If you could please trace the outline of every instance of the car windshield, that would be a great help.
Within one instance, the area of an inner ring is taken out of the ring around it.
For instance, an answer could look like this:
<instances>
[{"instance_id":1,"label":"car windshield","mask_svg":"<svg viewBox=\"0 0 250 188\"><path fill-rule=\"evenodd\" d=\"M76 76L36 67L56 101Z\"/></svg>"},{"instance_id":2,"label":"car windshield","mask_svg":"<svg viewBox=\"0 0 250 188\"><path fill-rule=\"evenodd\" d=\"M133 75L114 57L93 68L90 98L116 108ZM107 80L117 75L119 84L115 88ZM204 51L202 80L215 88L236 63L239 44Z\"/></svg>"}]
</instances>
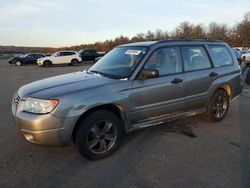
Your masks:
<instances>
[{"instance_id":1,"label":"car windshield","mask_svg":"<svg viewBox=\"0 0 250 188\"><path fill-rule=\"evenodd\" d=\"M147 53L148 49L147 47L136 47L127 46L125 47L119 47L115 48L108 53L95 64L87 71L90 73L97 73L111 78L118 79L122 79L129 78L137 66L145 55Z\"/></svg>"},{"instance_id":2,"label":"car windshield","mask_svg":"<svg viewBox=\"0 0 250 188\"><path fill-rule=\"evenodd\" d=\"M19 56L22 58L23 58L27 57L29 54L25 54L23 55Z\"/></svg>"},{"instance_id":3,"label":"car windshield","mask_svg":"<svg viewBox=\"0 0 250 188\"><path fill-rule=\"evenodd\" d=\"M52 56L57 56L58 54L58 52L56 52L51 55Z\"/></svg>"}]
</instances>

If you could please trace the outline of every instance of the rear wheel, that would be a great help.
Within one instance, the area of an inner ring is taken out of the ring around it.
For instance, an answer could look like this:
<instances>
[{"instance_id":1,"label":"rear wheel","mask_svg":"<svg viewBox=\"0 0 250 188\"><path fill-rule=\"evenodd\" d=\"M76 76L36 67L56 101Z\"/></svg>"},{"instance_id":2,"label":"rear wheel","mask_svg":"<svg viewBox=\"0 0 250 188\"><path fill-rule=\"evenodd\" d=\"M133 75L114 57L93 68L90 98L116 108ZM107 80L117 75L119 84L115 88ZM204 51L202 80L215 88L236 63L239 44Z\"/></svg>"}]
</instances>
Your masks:
<instances>
[{"instance_id":1,"label":"rear wheel","mask_svg":"<svg viewBox=\"0 0 250 188\"><path fill-rule=\"evenodd\" d=\"M247 61L246 60L246 56L243 56L242 59L243 62Z\"/></svg>"},{"instance_id":2,"label":"rear wheel","mask_svg":"<svg viewBox=\"0 0 250 188\"><path fill-rule=\"evenodd\" d=\"M122 124L120 119L113 113L109 111L104 110L96 111L82 120L79 126L80 126L75 136L75 145L81 155L91 160L96 160L104 158L112 154L118 147L120 143L123 133Z\"/></svg>"},{"instance_id":3,"label":"rear wheel","mask_svg":"<svg viewBox=\"0 0 250 188\"><path fill-rule=\"evenodd\" d=\"M49 61L45 61L43 64L44 67L51 67L52 65L53 64Z\"/></svg>"},{"instance_id":4,"label":"rear wheel","mask_svg":"<svg viewBox=\"0 0 250 188\"><path fill-rule=\"evenodd\" d=\"M226 91L221 89L215 92L210 101L207 108L206 114L208 121L213 122L218 122L222 120L223 120L227 113L229 108L229 97Z\"/></svg>"},{"instance_id":5,"label":"rear wheel","mask_svg":"<svg viewBox=\"0 0 250 188\"><path fill-rule=\"evenodd\" d=\"M72 60L70 65L75 66L77 66L79 63L80 62L76 59L74 59Z\"/></svg>"},{"instance_id":6,"label":"rear wheel","mask_svg":"<svg viewBox=\"0 0 250 188\"><path fill-rule=\"evenodd\" d=\"M21 66L23 64L21 62L17 60L15 63L16 66Z\"/></svg>"}]
</instances>

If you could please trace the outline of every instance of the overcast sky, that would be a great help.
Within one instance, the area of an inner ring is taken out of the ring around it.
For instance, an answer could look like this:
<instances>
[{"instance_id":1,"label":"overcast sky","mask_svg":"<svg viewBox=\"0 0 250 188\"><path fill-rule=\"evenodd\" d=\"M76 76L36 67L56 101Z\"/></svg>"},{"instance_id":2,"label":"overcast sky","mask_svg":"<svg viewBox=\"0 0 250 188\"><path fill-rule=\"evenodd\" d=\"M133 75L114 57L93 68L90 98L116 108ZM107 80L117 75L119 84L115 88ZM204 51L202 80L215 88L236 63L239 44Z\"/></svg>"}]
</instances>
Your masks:
<instances>
[{"instance_id":1,"label":"overcast sky","mask_svg":"<svg viewBox=\"0 0 250 188\"><path fill-rule=\"evenodd\" d=\"M194 0L169 0L125 0L121 1L117 0L0 0L0 45L13 45L57 47L83 44L112 39L120 35L131 37L140 32L154 31L158 29L171 31L183 21L188 21L195 24L202 23L207 26L209 22L215 21L219 23L225 23L231 26L242 20L243 14L250 10L250 0L208 0L204 1Z\"/></svg>"}]
</instances>

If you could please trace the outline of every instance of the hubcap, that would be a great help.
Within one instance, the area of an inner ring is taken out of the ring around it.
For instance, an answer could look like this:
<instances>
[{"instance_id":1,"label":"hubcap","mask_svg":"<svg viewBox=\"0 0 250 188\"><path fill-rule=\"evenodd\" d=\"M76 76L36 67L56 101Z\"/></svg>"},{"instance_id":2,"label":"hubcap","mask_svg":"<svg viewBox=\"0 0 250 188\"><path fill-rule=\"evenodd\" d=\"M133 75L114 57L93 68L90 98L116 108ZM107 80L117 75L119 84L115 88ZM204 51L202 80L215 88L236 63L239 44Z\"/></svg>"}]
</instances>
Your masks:
<instances>
[{"instance_id":1,"label":"hubcap","mask_svg":"<svg viewBox=\"0 0 250 188\"><path fill-rule=\"evenodd\" d=\"M226 112L228 105L227 101L226 94L222 95L218 96L218 97L215 101L213 105L213 109L214 115L217 119L221 118Z\"/></svg>"},{"instance_id":2,"label":"hubcap","mask_svg":"<svg viewBox=\"0 0 250 188\"><path fill-rule=\"evenodd\" d=\"M109 120L102 120L93 125L91 129L88 132L86 140L88 149L92 152L97 154L101 154L106 152L110 150L113 146L116 141L117 137L117 129L114 123L113 123Z\"/></svg>"}]
</instances>

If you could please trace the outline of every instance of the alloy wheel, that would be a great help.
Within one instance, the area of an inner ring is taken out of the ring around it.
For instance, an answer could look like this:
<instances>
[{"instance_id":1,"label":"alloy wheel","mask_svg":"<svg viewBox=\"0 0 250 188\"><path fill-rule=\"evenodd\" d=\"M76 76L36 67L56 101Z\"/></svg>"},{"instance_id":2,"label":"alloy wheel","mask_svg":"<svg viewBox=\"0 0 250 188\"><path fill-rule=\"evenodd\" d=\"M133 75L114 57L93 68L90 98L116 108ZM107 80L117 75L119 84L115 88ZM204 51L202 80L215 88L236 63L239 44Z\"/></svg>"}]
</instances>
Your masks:
<instances>
[{"instance_id":1,"label":"alloy wheel","mask_svg":"<svg viewBox=\"0 0 250 188\"><path fill-rule=\"evenodd\" d=\"M220 118L226 113L228 106L226 95L226 94L222 95L219 95L215 101L213 105L213 111L215 118L219 119Z\"/></svg>"},{"instance_id":2,"label":"alloy wheel","mask_svg":"<svg viewBox=\"0 0 250 188\"><path fill-rule=\"evenodd\" d=\"M93 125L88 132L86 139L87 146L90 151L94 153L99 154L105 153L110 150L116 141L117 137L117 129L114 123L109 120L102 120Z\"/></svg>"}]
</instances>

